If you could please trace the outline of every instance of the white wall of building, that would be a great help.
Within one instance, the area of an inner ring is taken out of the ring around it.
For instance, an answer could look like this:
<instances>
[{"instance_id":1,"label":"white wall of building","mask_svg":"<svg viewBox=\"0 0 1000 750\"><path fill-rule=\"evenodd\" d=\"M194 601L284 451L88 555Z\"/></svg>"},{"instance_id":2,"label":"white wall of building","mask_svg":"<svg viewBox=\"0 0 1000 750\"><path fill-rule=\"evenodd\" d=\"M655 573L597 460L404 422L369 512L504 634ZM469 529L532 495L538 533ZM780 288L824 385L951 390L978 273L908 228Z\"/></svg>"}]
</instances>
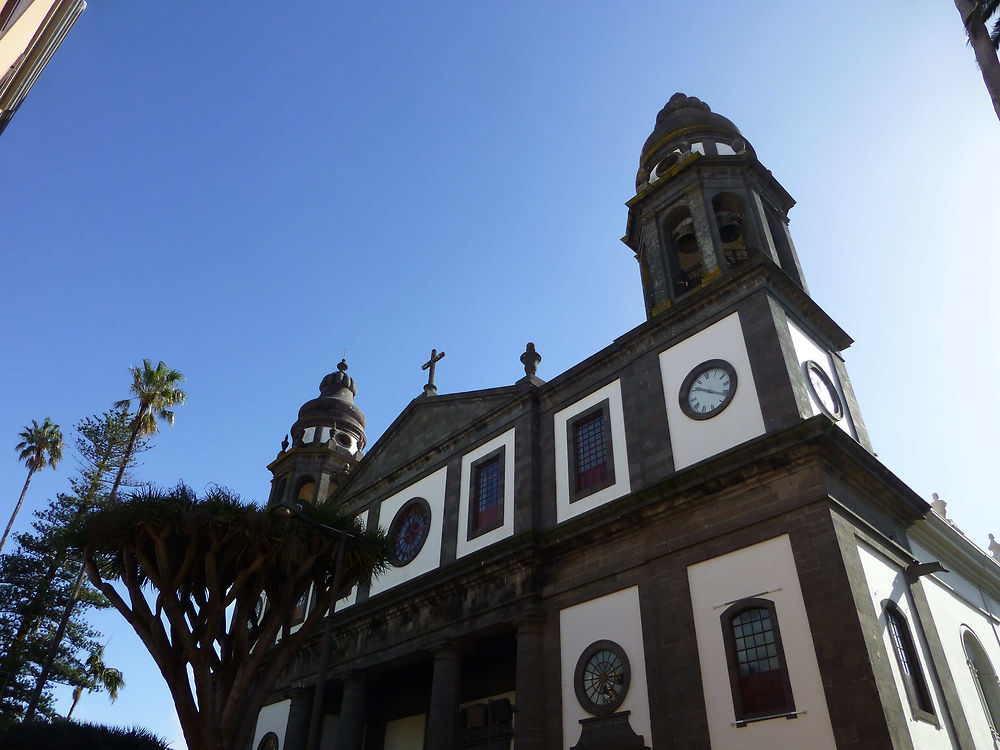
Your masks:
<instances>
[{"instance_id":1,"label":"white wall of building","mask_svg":"<svg viewBox=\"0 0 1000 750\"><path fill-rule=\"evenodd\" d=\"M690 566L688 574L712 750L777 750L781 748L808 748L812 750L835 750L835 741L791 546L787 534ZM779 718L749 723L741 727L735 726L735 714L720 616L732 603L751 597L771 600L774 604L797 716L794 720Z\"/></svg>"},{"instance_id":2,"label":"white wall of building","mask_svg":"<svg viewBox=\"0 0 1000 750\"><path fill-rule=\"evenodd\" d=\"M423 714L386 722L384 750L423 750L426 719L426 715Z\"/></svg>"},{"instance_id":3,"label":"white wall of building","mask_svg":"<svg viewBox=\"0 0 1000 750\"><path fill-rule=\"evenodd\" d=\"M659 354L660 366L675 469L679 470L763 434L765 429L738 313L734 313ZM721 359L731 364L737 375L737 387L733 399L723 411L708 420L696 420L686 416L680 408L679 397L682 383L694 367L710 359Z\"/></svg>"},{"instance_id":4,"label":"white wall of building","mask_svg":"<svg viewBox=\"0 0 1000 750\"><path fill-rule=\"evenodd\" d=\"M858 544L858 550L875 611L879 614L879 623L883 644L904 711L908 718L907 724L915 750L930 750L938 748L954 748L954 741L944 717L940 687L933 679L928 649L910 600L902 569L864 544ZM920 660L920 668L926 681L940 727L913 716L903 680L895 657L886 622L883 603L887 600L893 602L905 616Z\"/></svg>"},{"instance_id":5,"label":"white wall of building","mask_svg":"<svg viewBox=\"0 0 1000 750\"><path fill-rule=\"evenodd\" d=\"M556 500L557 522L562 522L630 493L630 483L620 381L616 380L554 414L554 446L556 467ZM568 454L567 423L575 417L608 399L615 484L570 503L570 483L571 459Z\"/></svg>"},{"instance_id":6,"label":"white wall of building","mask_svg":"<svg viewBox=\"0 0 1000 750\"><path fill-rule=\"evenodd\" d=\"M823 413L806 379L806 375L803 368L805 362L811 360L818 363L835 387L843 407L844 417L836 422L842 430L853 437L857 437L840 381L832 361L833 354L819 347L812 339L793 323L789 321L788 326L799 366L798 375L804 384L809 395L811 409L814 416Z\"/></svg>"},{"instance_id":7,"label":"white wall of building","mask_svg":"<svg viewBox=\"0 0 1000 750\"><path fill-rule=\"evenodd\" d=\"M564 609L560 613L561 691L562 697L563 747L568 750L579 741L581 732L580 719L593 718L578 702L574 686L575 669L579 658L590 645L599 640L610 640L621 646L628 658L631 671L631 683L626 697L618 711L631 711L630 722L635 733L642 735L647 746L656 746L652 741L645 660L645 653L642 635L638 587L632 587Z\"/></svg>"},{"instance_id":8,"label":"white wall of building","mask_svg":"<svg viewBox=\"0 0 1000 750\"><path fill-rule=\"evenodd\" d=\"M35 0L22 14L0 39L0 71L6 73L27 50L42 23L55 4L55 0Z\"/></svg>"},{"instance_id":9,"label":"white wall of building","mask_svg":"<svg viewBox=\"0 0 1000 750\"><path fill-rule=\"evenodd\" d=\"M263 707L258 716L252 747L256 748L265 734L273 731L279 738L279 750L284 750L284 739L291 700L283 700Z\"/></svg>"},{"instance_id":10,"label":"white wall of building","mask_svg":"<svg viewBox=\"0 0 1000 750\"><path fill-rule=\"evenodd\" d=\"M513 534L514 500L514 458L515 430L512 429L469 452L462 459L458 533L456 552L456 557L461 557L495 543ZM472 476L472 463L502 447L504 449L503 468L504 473L502 493L503 515L502 526L468 540L468 527L470 512Z\"/></svg>"},{"instance_id":11,"label":"white wall of building","mask_svg":"<svg viewBox=\"0 0 1000 750\"><path fill-rule=\"evenodd\" d=\"M441 560L441 550L447 467L442 468L383 501L379 513L380 525L387 532L398 510L412 498L419 497L425 499L430 507L431 518L430 527L425 543L416 556L409 564L398 568L390 565L387 571L371 583L370 596L374 596L439 567Z\"/></svg>"},{"instance_id":12,"label":"white wall of building","mask_svg":"<svg viewBox=\"0 0 1000 750\"><path fill-rule=\"evenodd\" d=\"M977 748L994 748L987 718L968 664L962 641L963 631L966 627L972 631L985 651L996 673L1000 676L1000 619L986 610L1000 611L995 602L967 580L952 572L922 577L920 581L963 709ZM911 542L915 556L925 562L937 559L917 544Z\"/></svg>"}]
</instances>

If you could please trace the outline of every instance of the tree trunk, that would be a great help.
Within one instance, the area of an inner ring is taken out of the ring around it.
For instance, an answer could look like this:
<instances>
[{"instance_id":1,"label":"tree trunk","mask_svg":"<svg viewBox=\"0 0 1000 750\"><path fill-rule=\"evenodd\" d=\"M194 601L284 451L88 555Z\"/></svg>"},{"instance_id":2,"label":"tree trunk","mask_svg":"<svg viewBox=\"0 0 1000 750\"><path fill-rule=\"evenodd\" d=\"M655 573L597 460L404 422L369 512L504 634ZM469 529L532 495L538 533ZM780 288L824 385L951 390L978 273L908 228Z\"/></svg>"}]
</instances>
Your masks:
<instances>
[{"instance_id":1,"label":"tree trunk","mask_svg":"<svg viewBox=\"0 0 1000 750\"><path fill-rule=\"evenodd\" d=\"M1 551L14 523L16 517L20 509L30 482L34 472L34 469L29 469L27 477L18 501L5 530L2 539L0 539L0 551Z\"/></svg>"},{"instance_id":2,"label":"tree trunk","mask_svg":"<svg viewBox=\"0 0 1000 750\"><path fill-rule=\"evenodd\" d=\"M53 662L64 634L74 605L85 574L85 565L81 563L80 570L65 608L53 641L36 683L36 687L25 713L24 722L30 721L33 717L40 699L44 686L48 679Z\"/></svg>"},{"instance_id":3,"label":"tree trunk","mask_svg":"<svg viewBox=\"0 0 1000 750\"><path fill-rule=\"evenodd\" d=\"M1000 61L991 41L982 15L975 0L953 0L962 18L968 38L996 113L1000 120Z\"/></svg>"},{"instance_id":4,"label":"tree trunk","mask_svg":"<svg viewBox=\"0 0 1000 750\"><path fill-rule=\"evenodd\" d=\"M0 703L6 698L7 690L14 677L21 672L24 665L22 658L25 643L28 637L36 628L43 602L48 594L52 580L65 562L67 555L63 549L52 561L47 569L43 584L36 592L25 610L17 632L0 665L0 671L4 676L3 681L0 685Z\"/></svg>"},{"instance_id":5,"label":"tree trunk","mask_svg":"<svg viewBox=\"0 0 1000 750\"><path fill-rule=\"evenodd\" d=\"M83 689L81 686L77 686L73 692L73 702L69 711L66 716L66 719L69 720L75 708L79 701L83 691Z\"/></svg>"},{"instance_id":6,"label":"tree trunk","mask_svg":"<svg viewBox=\"0 0 1000 750\"><path fill-rule=\"evenodd\" d=\"M145 411L145 406L140 406L133 421L131 434L127 445L122 463L117 473L108 498L108 504L114 503L118 490L124 474L128 466L138 436L140 425L140 421Z\"/></svg>"}]
</instances>

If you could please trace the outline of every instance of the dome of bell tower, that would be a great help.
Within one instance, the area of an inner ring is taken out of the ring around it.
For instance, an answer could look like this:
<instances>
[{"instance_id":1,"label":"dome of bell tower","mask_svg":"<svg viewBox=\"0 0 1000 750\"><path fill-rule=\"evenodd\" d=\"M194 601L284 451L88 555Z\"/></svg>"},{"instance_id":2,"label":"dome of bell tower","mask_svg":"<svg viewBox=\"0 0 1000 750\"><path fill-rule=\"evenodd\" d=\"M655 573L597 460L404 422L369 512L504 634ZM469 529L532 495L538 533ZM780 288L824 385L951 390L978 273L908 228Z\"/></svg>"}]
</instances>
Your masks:
<instances>
[{"instance_id":1,"label":"dome of bell tower","mask_svg":"<svg viewBox=\"0 0 1000 750\"><path fill-rule=\"evenodd\" d=\"M357 390L356 381L347 373L348 365L344 359L337 366L337 370L326 375L320 383L320 395L304 403L299 410L298 418L291 430L293 444L310 443L318 440L325 442L333 437L338 444L353 450L361 450L366 442L364 413L353 403Z\"/></svg>"},{"instance_id":2,"label":"dome of bell tower","mask_svg":"<svg viewBox=\"0 0 1000 750\"><path fill-rule=\"evenodd\" d=\"M714 155L730 155L745 152L749 147L739 130L729 119L712 111L708 104L697 98L679 92L674 94L663 108L657 113L654 129L642 147L637 184L645 182L658 166L661 173L672 163L694 151Z\"/></svg>"}]
</instances>

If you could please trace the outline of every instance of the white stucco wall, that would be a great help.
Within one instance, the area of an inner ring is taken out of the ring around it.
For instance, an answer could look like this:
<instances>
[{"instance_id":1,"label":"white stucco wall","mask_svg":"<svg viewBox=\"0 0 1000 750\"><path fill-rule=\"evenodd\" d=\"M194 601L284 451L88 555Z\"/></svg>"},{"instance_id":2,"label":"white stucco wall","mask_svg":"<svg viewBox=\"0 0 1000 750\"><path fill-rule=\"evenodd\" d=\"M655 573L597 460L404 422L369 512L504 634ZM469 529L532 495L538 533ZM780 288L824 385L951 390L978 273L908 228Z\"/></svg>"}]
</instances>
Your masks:
<instances>
[{"instance_id":1,"label":"white stucco wall","mask_svg":"<svg viewBox=\"0 0 1000 750\"><path fill-rule=\"evenodd\" d=\"M554 437L557 522L562 522L630 493L630 484L627 451L627 444L624 423L620 381L616 380L554 414ZM578 415L606 400L609 404L610 434L612 445L615 484L570 503L570 458L568 454L567 423Z\"/></svg>"},{"instance_id":2,"label":"white stucco wall","mask_svg":"<svg viewBox=\"0 0 1000 750\"><path fill-rule=\"evenodd\" d=\"M380 577L372 582L369 596L373 596L439 567L441 558L441 548L445 498L446 466L383 501L379 511L380 526L387 531L398 510L413 497L423 497L430 507L431 519L430 528L425 543L415 558L407 565L397 568L390 565L388 570Z\"/></svg>"},{"instance_id":3,"label":"white stucco wall","mask_svg":"<svg viewBox=\"0 0 1000 750\"><path fill-rule=\"evenodd\" d=\"M255 750L265 734L271 731L275 732L279 740L279 750L284 750L284 737L291 700L283 700L266 706L259 713L252 746Z\"/></svg>"},{"instance_id":4,"label":"white stucco wall","mask_svg":"<svg viewBox=\"0 0 1000 750\"><path fill-rule=\"evenodd\" d=\"M515 430L512 429L469 452L462 458L459 516L457 535L456 557L461 557L476 551L512 535L513 531L514 503L514 458ZM504 473L502 494L503 514L502 526L468 540L468 530L472 477L472 463L502 447L504 448L503 469Z\"/></svg>"},{"instance_id":5,"label":"white stucco wall","mask_svg":"<svg viewBox=\"0 0 1000 750\"><path fill-rule=\"evenodd\" d=\"M907 724L915 750L929 750L937 748L951 748L955 746L944 718L940 688L933 679L928 649L910 600L902 569L864 544L859 543L858 550L875 611L879 614L879 623L883 644L904 712L908 718ZM886 623L883 603L887 600L893 602L905 616L917 651L921 670L926 681L940 726L916 718L913 714L896 659Z\"/></svg>"},{"instance_id":6,"label":"white stucco wall","mask_svg":"<svg viewBox=\"0 0 1000 750\"><path fill-rule=\"evenodd\" d=\"M789 538L782 536L689 566L688 574L712 750L776 750L780 748L808 748L812 750L835 750L835 743L820 674ZM796 711L800 712L795 720L779 718L753 722L741 727L734 726L735 714L720 617L727 607L739 600L752 597L768 599L774 604Z\"/></svg>"},{"instance_id":7,"label":"white stucco wall","mask_svg":"<svg viewBox=\"0 0 1000 750\"><path fill-rule=\"evenodd\" d=\"M426 719L424 714L386 722L384 750L423 750Z\"/></svg>"},{"instance_id":8,"label":"white stucco wall","mask_svg":"<svg viewBox=\"0 0 1000 750\"><path fill-rule=\"evenodd\" d=\"M25 53L45 18L55 4L55 0L35 0L22 14L0 39L0 77L8 71L11 66L15 64L19 56Z\"/></svg>"},{"instance_id":9,"label":"white stucco wall","mask_svg":"<svg viewBox=\"0 0 1000 750\"><path fill-rule=\"evenodd\" d=\"M835 387L844 410L844 417L836 422L842 430L853 437L857 437L853 422L853 418L848 407L839 378L833 366L832 358L834 355L818 346L815 341L789 320L788 326L799 366L798 375L804 384L809 395L811 409L814 416L823 413L807 381L803 366L806 361L811 360L818 363Z\"/></svg>"},{"instance_id":10,"label":"white stucco wall","mask_svg":"<svg viewBox=\"0 0 1000 750\"><path fill-rule=\"evenodd\" d=\"M995 601L986 596L973 584L953 572L922 577L920 581L966 718L977 748L994 748L988 723L974 680L968 666L962 639L964 627L972 631L987 654L995 673L1000 674L1000 620L988 611L1000 612ZM917 544L911 542L915 556L925 562L937 559Z\"/></svg>"},{"instance_id":11,"label":"white stucco wall","mask_svg":"<svg viewBox=\"0 0 1000 750\"><path fill-rule=\"evenodd\" d=\"M675 469L679 470L763 434L765 429L738 313L734 313L659 354L659 359ZM679 395L684 379L697 365L711 359L722 359L731 364L737 375L737 387L733 399L723 411L708 420L696 420L686 416L680 408Z\"/></svg>"},{"instance_id":12,"label":"white stucco wall","mask_svg":"<svg viewBox=\"0 0 1000 750\"><path fill-rule=\"evenodd\" d=\"M642 635L638 587L632 587L564 609L560 613L561 692L562 696L563 748L568 750L578 742L581 732L579 720L592 717L578 702L574 687L574 678L577 662L584 651L597 640L611 640L621 646L628 658L631 671L631 682L626 698L618 710L631 711L630 722L634 731L643 736L646 746L655 747L651 733L644 646Z\"/></svg>"}]
</instances>

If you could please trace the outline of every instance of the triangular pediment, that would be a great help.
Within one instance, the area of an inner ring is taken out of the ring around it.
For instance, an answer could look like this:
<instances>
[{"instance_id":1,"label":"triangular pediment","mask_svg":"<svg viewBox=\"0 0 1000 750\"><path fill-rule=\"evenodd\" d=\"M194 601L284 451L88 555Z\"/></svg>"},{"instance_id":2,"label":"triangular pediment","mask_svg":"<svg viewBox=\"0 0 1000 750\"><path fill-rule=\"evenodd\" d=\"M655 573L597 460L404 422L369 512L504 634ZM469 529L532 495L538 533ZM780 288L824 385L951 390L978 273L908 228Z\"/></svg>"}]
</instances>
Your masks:
<instances>
[{"instance_id":1,"label":"triangular pediment","mask_svg":"<svg viewBox=\"0 0 1000 750\"><path fill-rule=\"evenodd\" d=\"M518 397L522 390L514 386L501 388L416 398L405 408L363 458L344 489L348 493L358 491L437 447L503 405Z\"/></svg>"}]
</instances>

